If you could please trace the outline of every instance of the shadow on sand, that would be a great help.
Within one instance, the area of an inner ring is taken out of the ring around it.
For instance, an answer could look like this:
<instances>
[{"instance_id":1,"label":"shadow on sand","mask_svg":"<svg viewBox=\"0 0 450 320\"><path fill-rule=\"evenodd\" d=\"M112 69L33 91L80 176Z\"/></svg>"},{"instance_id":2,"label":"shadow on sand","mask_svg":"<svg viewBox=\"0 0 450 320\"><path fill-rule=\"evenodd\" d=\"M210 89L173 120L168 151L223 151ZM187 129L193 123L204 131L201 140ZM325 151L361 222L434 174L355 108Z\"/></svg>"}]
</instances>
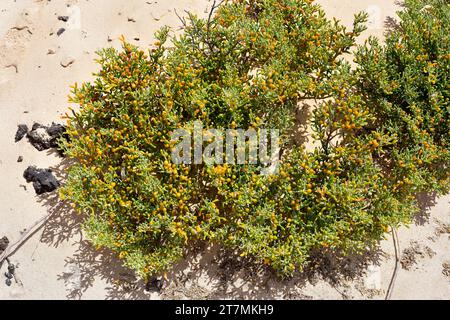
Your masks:
<instances>
[{"instance_id":1,"label":"shadow on sand","mask_svg":"<svg viewBox=\"0 0 450 320\"><path fill-rule=\"evenodd\" d=\"M147 299L149 295L144 292L144 284L136 279L132 271L122 266L120 261L114 253L103 249L97 250L83 237L82 226L83 217L73 210L69 203L60 200L57 193L53 192L40 197L40 202L48 211L51 215L43 228L40 241L50 246L58 247L64 242L70 241L77 250L71 257L67 257L65 261L66 268L63 274L58 275L58 281L64 281L67 292L67 299L81 299L88 289L93 287L95 281L100 281L106 290L106 299ZM63 159L59 165L51 168L56 178L60 181L66 181L66 169L70 164L67 159Z\"/></svg>"},{"instance_id":2,"label":"shadow on sand","mask_svg":"<svg viewBox=\"0 0 450 320\"><path fill-rule=\"evenodd\" d=\"M97 250L84 238L81 230L83 217L73 211L69 203L59 200L56 192L40 197L41 205L46 207L51 216L43 228L41 242L56 247L69 240L76 249L74 254L66 259L66 269L57 279L64 282L68 299L81 299L96 282L104 288L106 299L147 299L151 298L172 299L182 298L195 299L223 298L240 299L267 299L271 298L302 299L313 298L302 294L302 288L309 283L313 284L321 279L325 281L339 292L343 298L349 298L337 288L344 281L364 277L368 264L378 264L382 255L381 251L377 249L362 255L351 257L344 257L336 254L323 252L314 254L313 261L305 271L285 280L281 280L270 269L240 257L235 253L215 245L198 244L186 251L185 258L176 265L168 274L161 292L152 294L146 291L146 284L137 278L132 271L124 267L114 253L108 250ZM69 164L64 158L59 166L51 168L58 180L64 181L66 169Z\"/></svg>"}]
</instances>

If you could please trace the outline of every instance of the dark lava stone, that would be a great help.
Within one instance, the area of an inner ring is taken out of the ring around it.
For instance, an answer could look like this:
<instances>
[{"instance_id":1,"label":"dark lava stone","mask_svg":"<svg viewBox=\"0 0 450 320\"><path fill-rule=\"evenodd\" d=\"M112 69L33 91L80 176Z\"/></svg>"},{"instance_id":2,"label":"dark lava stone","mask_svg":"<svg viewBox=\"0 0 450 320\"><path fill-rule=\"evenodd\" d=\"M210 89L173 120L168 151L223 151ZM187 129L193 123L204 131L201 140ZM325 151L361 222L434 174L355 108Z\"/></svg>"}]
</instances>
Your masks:
<instances>
[{"instance_id":1,"label":"dark lava stone","mask_svg":"<svg viewBox=\"0 0 450 320\"><path fill-rule=\"evenodd\" d=\"M36 130L40 128L46 128L46 127L38 123L34 123L32 127L32 131Z\"/></svg>"},{"instance_id":2,"label":"dark lava stone","mask_svg":"<svg viewBox=\"0 0 450 320\"><path fill-rule=\"evenodd\" d=\"M15 142L18 142L22 140L24 136L28 133L28 129L27 125L21 124L19 126L18 124L18 129L15 136Z\"/></svg>"},{"instance_id":3,"label":"dark lava stone","mask_svg":"<svg viewBox=\"0 0 450 320\"><path fill-rule=\"evenodd\" d=\"M47 128L47 133L53 138L58 138L62 136L66 133L66 127L60 124L51 123L53 124L51 126Z\"/></svg>"},{"instance_id":4,"label":"dark lava stone","mask_svg":"<svg viewBox=\"0 0 450 320\"><path fill-rule=\"evenodd\" d=\"M58 20L65 22L67 22L69 19L69 17L67 16L58 16Z\"/></svg>"},{"instance_id":5,"label":"dark lava stone","mask_svg":"<svg viewBox=\"0 0 450 320\"><path fill-rule=\"evenodd\" d=\"M39 151L43 151L51 148L52 146L51 139L42 136L35 130L31 130L27 135L27 137L30 143Z\"/></svg>"},{"instance_id":6,"label":"dark lava stone","mask_svg":"<svg viewBox=\"0 0 450 320\"><path fill-rule=\"evenodd\" d=\"M10 264L9 266L8 264L8 273L12 275L16 274L15 273L15 270L16 268L14 264Z\"/></svg>"},{"instance_id":7,"label":"dark lava stone","mask_svg":"<svg viewBox=\"0 0 450 320\"><path fill-rule=\"evenodd\" d=\"M60 124L56 124L54 123L49 127L44 126L38 123L35 123L32 128L32 131L28 132L27 137L29 141L37 150L41 151L46 150L52 148L58 148L58 139L62 137L68 139L66 132L66 127ZM43 136L36 131L39 129L44 129L47 135L48 136Z\"/></svg>"},{"instance_id":8,"label":"dark lava stone","mask_svg":"<svg viewBox=\"0 0 450 320\"><path fill-rule=\"evenodd\" d=\"M28 183L33 182L33 186L37 194L40 195L46 193L51 192L57 189L61 185L56 179L50 169L39 169L34 166L31 166L26 169L24 173L24 177Z\"/></svg>"},{"instance_id":9,"label":"dark lava stone","mask_svg":"<svg viewBox=\"0 0 450 320\"><path fill-rule=\"evenodd\" d=\"M0 253L1 253L8 247L9 243L9 240L6 236L0 239Z\"/></svg>"},{"instance_id":10,"label":"dark lava stone","mask_svg":"<svg viewBox=\"0 0 450 320\"><path fill-rule=\"evenodd\" d=\"M60 36L61 35L66 31L65 28L61 28L57 31L57 35Z\"/></svg>"}]
</instances>

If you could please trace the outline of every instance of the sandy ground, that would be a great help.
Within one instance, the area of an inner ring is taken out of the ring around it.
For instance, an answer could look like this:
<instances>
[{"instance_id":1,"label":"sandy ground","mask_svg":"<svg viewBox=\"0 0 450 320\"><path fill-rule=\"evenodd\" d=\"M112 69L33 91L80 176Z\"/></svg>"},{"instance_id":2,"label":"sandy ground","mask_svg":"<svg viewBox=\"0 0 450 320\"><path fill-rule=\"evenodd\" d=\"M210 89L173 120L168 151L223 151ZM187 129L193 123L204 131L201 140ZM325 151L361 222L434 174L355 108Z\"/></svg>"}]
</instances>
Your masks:
<instances>
[{"instance_id":1,"label":"sandy ground","mask_svg":"<svg viewBox=\"0 0 450 320\"><path fill-rule=\"evenodd\" d=\"M395 264L394 248L390 236L381 243L379 250L362 259L326 259L320 272L299 275L288 281L280 281L265 270L256 270L244 261L233 259L219 248L200 248L192 252L170 272L162 293L146 292L142 283L136 280L131 272L121 267L116 258L108 252L96 252L87 242L80 231L80 219L53 195L37 197L21 176L28 165L53 168L60 178L63 174L58 171L62 159L51 152L38 152L25 140L14 144L14 135L18 124L61 122L60 117L67 109L67 96L70 84L90 80L97 67L93 61L96 50L106 46L118 46L118 38L122 33L128 39L145 48L153 41L152 34L161 26L167 24L177 29L179 22L174 11L190 10L200 15L206 15L205 10L209 4L206 0L149 1L137 0L0 0L0 148L0 174L3 182L0 186L0 237L5 235L13 242L35 221L49 212L55 212L51 220L11 257L10 262L18 265L16 281L8 288L5 283L6 262L0 269L0 299L161 299L224 298L349 299L379 299L384 298ZM439 199L424 195L422 212L410 228L401 228L398 233L401 260L392 293L391 299L450 299L450 195ZM330 18L334 15L350 26L353 13L364 9L370 13L369 33L382 38L386 27L395 17L395 12L398 8L394 0L320 0ZM69 59L75 62L67 68L61 67L61 62ZM58 21L60 15L71 16L68 22ZM61 27L67 30L59 36L55 34ZM16 161L20 155L25 159L21 164Z\"/></svg>"}]
</instances>

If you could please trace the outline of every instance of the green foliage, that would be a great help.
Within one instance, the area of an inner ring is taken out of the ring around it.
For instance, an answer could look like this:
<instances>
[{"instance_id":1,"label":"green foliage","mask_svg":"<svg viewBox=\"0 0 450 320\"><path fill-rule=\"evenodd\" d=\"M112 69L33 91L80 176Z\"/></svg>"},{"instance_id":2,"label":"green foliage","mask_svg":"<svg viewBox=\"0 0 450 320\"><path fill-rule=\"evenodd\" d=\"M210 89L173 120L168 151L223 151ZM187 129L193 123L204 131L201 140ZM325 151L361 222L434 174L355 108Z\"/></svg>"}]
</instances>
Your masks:
<instances>
[{"instance_id":1,"label":"green foliage","mask_svg":"<svg viewBox=\"0 0 450 320\"><path fill-rule=\"evenodd\" d=\"M403 11L399 13L401 20L399 26L388 35L385 46L380 45L377 39L371 38L366 45L360 47L356 55L356 60L358 64L359 90L371 104L376 119L371 127L397 136L397 142L384 151L390 154L388 166L391 176L398 177L399 183L408 182L406 187L410 192L435 190L443 193L448 191L450 156L449 152L450 142L450 86L449 82L450 72L450 5L445 0L407 0Z\"/></svg>"},{"instance_id":2,"label":"green foliage","mask_svg":"<svg viewBox=\"0 0 450 320\"><path fill-rule=\"evenodd\" d=\"M310 253L315 250L339 250L345 252L360 252L377 243L390 227L409 222L416 209L414 192L420 190L445 190L448 166L448 35L439 30L448 27L448 6L434 10L440 14L419 13L411 1L403 23L408 39L400 31L389 37L385 48L373 41L358 50L358 70L354 73L343 57L355 45L355 38L364 31L365 14L357 14L352 30L346 30L339 22L327 20L320 7L307 0L238 0L225 2L208 20L189 15L182 36L169 38L170 29L164 28L157 33L158 41L148 54L124 41L122 52L110 48L99 52L100 71L95 81L74 87L71 100L81 107L68 118L68 132L72 140L65 145L68 156L77 161L70 167L68 181L61 193L86 218L85 229L93 243L116 251L127 266L132 267L143 277L165 271L181 258L185 249L197 241L215 242L234 249L272 267L283 277L308 264ZM277 174L261 175L262 165L174 165L171 160L171 133L178 128L192 130L195 120L201 120L205 128L281 129L282 162ZM307 150L296 142L294 129L296 111L300 102L311 99L320 101L310 120L317 149ZM417 59L417 52L428 52L430 61L438 61L434 67ZM412 18L423 18L428 24L416 34ZM402 68L410 70L410 59L415 69L404 75L397 72ZM423 42L428 29L428 39L444 38L437 42ZM428 68L424 75L423 64Z\"/></svg>"}]
</instances>

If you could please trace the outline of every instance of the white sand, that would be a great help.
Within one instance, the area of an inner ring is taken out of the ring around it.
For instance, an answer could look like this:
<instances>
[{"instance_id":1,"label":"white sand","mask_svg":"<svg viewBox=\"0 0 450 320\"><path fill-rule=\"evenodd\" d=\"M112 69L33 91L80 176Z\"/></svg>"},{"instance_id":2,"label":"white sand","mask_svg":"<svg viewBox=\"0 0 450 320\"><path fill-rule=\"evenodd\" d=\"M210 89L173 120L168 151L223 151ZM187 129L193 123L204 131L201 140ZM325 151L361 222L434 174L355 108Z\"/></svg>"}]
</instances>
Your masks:
<instances>
[{"instance_id":1,"label":"white sand","mask_svg":"<svg viewBox=\"0 0 450 320\"><path fill-rule=\"evenodd\" d=\"M67 109L67 95L71 84L91 79L91 73L98 68L93 61L95 51L106 46L118 46L117 37L123 34L130 40L138 36L141 41L132 41L146 48L153 40L153 32L166 23L174 27L180 25L173 9L180 13L187 9L204 16L208 2L204 0L151 1L131 0L69 0L63 1L1 0L0 5L0 127L3 133L0 137L0 174L3 182L0 186L0 237L6 235L12 241L18 239L22 231L50 210L55 213L50 222L11 257L11 262L20 264L16 274L21 281L8 288L4 282L5 263L0 271L0 299L55 299L80 298L85 299L154 298L203 298L208 297L231 298L302 298L309 297L318 299L343 298L382 298L389 283L394 264L392 240L388 239L380 245L386 257L379 257L379 267L371 266L369 275L335 285L329 278L309 280L299 277L288 282L280 282L269 276L248 277L240 268L223 283L218 275L224 270L215 262L216 249L200 254L198 264L193 256L179 264L169 276L170 284L161 294L146 294L140 282L135 283L131 273L121 267L110 254L96 252L83 240L79 227L79 218L53 199L36 197L31 185L27 185L21 175L28 165L57 168L62 160L50 152L38 152L24 140L15 145L14 136L18 124L25 123L30 126L36 121L44 124L61 121L60 117ZM428 222L399 230L400 249L406 249L412 240L431 248L436 254L431 257L426 256L408 271L400 267L392 295L393 299L444 299L450 297L450 279L442 274L442 264L450 259L449 236L441 224L450 223L449 208L450 195L438 200L429 210ZM371 33L382 38L386 16L394 16L394 0L366 0L362 1L342 0L321 0L328 15L338 17L346 24L350 24L353 13L367 9L372 12L371 27L364 37ZM60 62L68 58L76 60L68 69L61 67ZM67 24L58 20L57 15L72 15ZM59 38L55 33L61 26L67 29ZM19 155L24 157L23 163L16 163ZM55 54L47 55L49 49L55 50ZM435 230L440 227L443 231L437 235ZM26 191L19 185L26 185Z\"/></svg>"}]
</instances>

